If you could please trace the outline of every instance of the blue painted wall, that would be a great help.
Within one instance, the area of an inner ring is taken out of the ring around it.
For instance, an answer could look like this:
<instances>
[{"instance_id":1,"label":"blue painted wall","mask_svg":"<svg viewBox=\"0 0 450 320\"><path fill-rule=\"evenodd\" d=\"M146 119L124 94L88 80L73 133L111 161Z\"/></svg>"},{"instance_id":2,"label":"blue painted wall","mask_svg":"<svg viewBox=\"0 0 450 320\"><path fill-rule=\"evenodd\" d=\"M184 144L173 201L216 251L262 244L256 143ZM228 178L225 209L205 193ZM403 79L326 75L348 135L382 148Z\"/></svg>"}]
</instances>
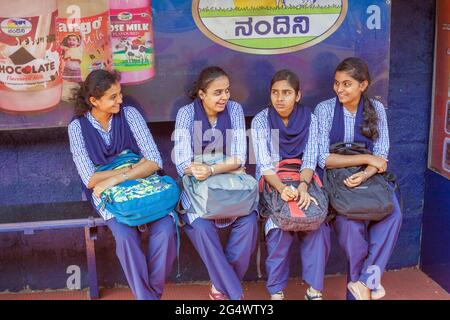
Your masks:
<instances>
[{"instance_id":1,"label":"blue painted wall","mask_svg":"<svg viewBox=\"0 0 450 320\"><path fill-rule=\"evenodd\" d=\"M426 183L425 194L423 224L423 231L421 247L421 254L420 265L422 270L449 292L450 292L450 201L449 193L450 187L450 180L430 170L427 170L425 179Z\"/></svg>"},{"instance_id":2,"label":"blue painted wall","mask_svg":"<svg viewBox=\"0 0 450 320\"><path fill-rule=\"evenodd\" d=\"M422 219L425 180L424 176L427 166L429 126L432 100L432 86L433 64L435 1L403 1L392 1L391 50L389 104L387 112L391 139L391 148L389 166L398 176L404 200L404 218L400 236L389 267L397 268L403 265L417 265L420 254L421 225Z\"/></svg>"},{"instance_id":3,"label":"blue painted wall","mask_svg":"<svg viewBox=\"0 0 450 320\"><path fill-rule=\"evenodd\" d=\"M432 68L434 29L434 0L397 0L392 2L392 11L389 106L387 110L391 135L391 151L389 167L397 173L404 198L404 220L399 239L388 268L398 268L414 266L419 264L424 192L424 175L426 168L428 129L431 101ZM77 201L81 199L79 180L69 150L66 130L62 128L9 132L0 132L0 214L14 210L18 212L34 211L38 214L45 214L48 207L42 204ZM82 270L82 287L87 286L86 260L84 254L84 235L82 230L43 231L29 237L18 233L0 234L0 291L15 291L24 289L65 288L68 275L65 271L69 265L79 265ZM114 241L109 231L101 228L97 242L99 285L109 287L126 282L115 255ZM181 258L182 281L208 279L206 271L187 238L183 236L183 246ZM164 158L169 159L172 145L170 138L174 123L155 123L150 126ZM345 272L345 258L339 247L334 243L326 273ZM298 275L298 256L292 255L292 275ZM253 262L247 275L248 279L256 279L256 268ZM167 160L166 172L175 177L174 166Z\"/></svg>"}]
</instances>

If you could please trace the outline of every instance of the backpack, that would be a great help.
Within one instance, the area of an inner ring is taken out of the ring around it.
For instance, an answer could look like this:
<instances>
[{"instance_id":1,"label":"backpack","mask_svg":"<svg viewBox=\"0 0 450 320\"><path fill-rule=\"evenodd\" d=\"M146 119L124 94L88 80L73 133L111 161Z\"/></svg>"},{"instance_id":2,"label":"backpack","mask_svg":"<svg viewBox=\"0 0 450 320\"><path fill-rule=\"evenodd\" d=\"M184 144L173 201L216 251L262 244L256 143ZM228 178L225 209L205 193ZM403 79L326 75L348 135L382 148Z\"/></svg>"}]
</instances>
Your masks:
<instances>
[{"instance_id":1,"label":"backpack","mask_svg":"<svg viewBox=\"0 0 450 320\"><path fill-rule=\"evenodd\" d=\"M119 184L104 191L101 195L101 201L97 208L106 208L115 217L118 222L131 226L139 226L162 218L174 210L180 195L180 191L174 179L168 176L160 176L156 173L144 178L127 180ZM101 171L118 169L140 161L141 157L128 150L125 150L109 164L98 167L96 171Z\"/></svg>"},{"instance_id":2,"label":"backpack","mask_svg":"<svg viewBox=\"0 0 450 320\"><path fill-rule=\"evenodd\" d=\"M328 211L328 198L319 177L314 173L313 178L308 189L308 193L318 201L318 206L312 201L307 210L301 210L294 200L287 202L282 199L280 193L275 190L267 183L262 176L259 182L260 197L259 206L259 213L264 218L271 218L274 223L280 228L285 231L312 231L317 230L327 217ZM279 162L276 167L276 173L284 184L297 188L300 182L300 172L302 161L299 159L286 159Z\"/></svg>"},{"instance_id":3,"label":"backpack","mask_svg":"<svg viewBox=\"0 0 450 320\"><path fill-rule=\"evenodd\" d=\"M343 181L350 176L365 169L367 166L356 166L352 167L325 169L324 176L324 185L329 197L330 203L337 214L345 216L349 219L357 220L380 221L393 212L394 206L392 200L393 194L398 187L395 183L395 175L391 173L376 174L368 179L359 186L352 188L347 187ZM371 154L362 144L356 143L338 143L330 146L330 153L346 155ZM390 184L393 183L394 187Z\"/></svg>"},{"instance_id":4,"label":"backpack","mask_svg":"<svg viewBox=\"0 0 450 320\"><path fill-rule=\"evenodd\" d=\"M189 212L194 212L204 219L225 219L245 216L257 209L259 195L258 192L258 183L253 177L245 173L245 170L241 169L232 172L213 175L202 181L197 180L194 176L187 175L183 176L182 181L183 187L191 203L189 210L181 210L182 213ZM221 153L214 155L203 155L201 159L197 156L193 161L200 162L210 165L222 162L225 158Z\"/></svg>"}]
</instances>

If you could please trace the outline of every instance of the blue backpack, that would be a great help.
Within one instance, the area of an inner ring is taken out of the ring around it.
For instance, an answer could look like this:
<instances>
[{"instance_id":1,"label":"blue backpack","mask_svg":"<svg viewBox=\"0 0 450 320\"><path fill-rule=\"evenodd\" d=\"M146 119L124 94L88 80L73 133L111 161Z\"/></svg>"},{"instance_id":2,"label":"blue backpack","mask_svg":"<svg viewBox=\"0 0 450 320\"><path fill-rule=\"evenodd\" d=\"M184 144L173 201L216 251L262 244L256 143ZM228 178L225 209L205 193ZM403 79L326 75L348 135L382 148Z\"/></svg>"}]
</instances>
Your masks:
<instances>
[{"instance_id":1,"label":"blue backpack","mask_svg":"<svg viewBox=\"0 0 450 320\"><path fill-rule=\"evenodd\" d=\"M133 180L128 180L106 190L101 195L101 202L96 209L105 208L115 217L118 222L131 226L139 226L162 218L172 212L178 202L180 195L180 190L174 179L168 176L160 176L155 173L147 177ZM129 150L125 150L109 164L97 167L96 171L102 171L119 169L138 162L142 158Z\"/></svg>"},{"instance_id":2,"label":"blue backpack","mask_svg":"<svg viewBox=\"0 0 450 320\"><path fill-rule=\"evenodd\" d=\"M177 278L181 277L179 257L180 245L179 221L178 216L174 211L180 196L180 190L174 179L169 176L160 176L155 173L148 177L140 179L131 180L127 180L115 186L104 191L101 195L101 202L97 207L97 211L102 207L106 208L115 217L118 222L134 227L158 220L173 212L173 217L175 225L177 237L177 263L178 267ZM119 169L139 162L142 157L137 155L129 150L125 150L110 163L96 168L96 171L102 171Z\"/></svg>"}]
</instances>

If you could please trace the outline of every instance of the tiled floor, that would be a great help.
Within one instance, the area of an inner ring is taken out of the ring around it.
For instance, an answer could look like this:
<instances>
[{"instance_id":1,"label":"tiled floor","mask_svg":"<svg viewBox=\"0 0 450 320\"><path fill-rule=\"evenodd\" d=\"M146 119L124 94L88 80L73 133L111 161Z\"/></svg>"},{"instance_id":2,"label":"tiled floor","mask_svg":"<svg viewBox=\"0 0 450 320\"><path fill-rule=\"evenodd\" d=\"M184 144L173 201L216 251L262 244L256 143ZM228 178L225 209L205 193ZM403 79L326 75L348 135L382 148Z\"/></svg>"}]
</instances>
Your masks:
<instances>
[{"instance_id":1,"label":"tiled floor","mask_svg":"<svg viewBox=\"0 0 450 320\"><path fill-rule=\"evenodd\" d=\"M447 292L431 279L418 269L413 268L387 272L383 277L382 283L386 290L385 300L450 300L450 294ZM180 284L168 283L163 296L163 300L201 300L208 299L209 284L206 282L200 282L196 283L182 283ZM0 300L84 300L88 299L87 289L78 291L55 291L49 292L45 291L10 293L0 293ZM345 289L346 275L326 276L325 283L324 298L332 300L341 300L345 299ZM244 287L245 291L244 295L246 300L268 300L269 296L266 290L264 281L259 281L255 282L245 282ZM108 300L132 300L133 296L128 288L100 289L101 299ZM307 286L297 279L291 279L285 292L286 299L291 300L303 299L304 293Z\"/></svg>"}]
</instances>

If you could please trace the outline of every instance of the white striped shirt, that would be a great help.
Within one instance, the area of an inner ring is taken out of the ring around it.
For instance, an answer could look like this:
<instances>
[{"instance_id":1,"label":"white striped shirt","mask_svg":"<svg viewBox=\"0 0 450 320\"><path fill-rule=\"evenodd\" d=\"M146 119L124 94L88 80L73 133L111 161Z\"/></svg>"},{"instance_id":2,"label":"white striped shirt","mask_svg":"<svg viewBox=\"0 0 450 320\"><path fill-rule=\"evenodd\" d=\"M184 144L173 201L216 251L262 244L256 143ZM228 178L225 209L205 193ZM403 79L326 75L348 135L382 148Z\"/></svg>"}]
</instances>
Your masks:
<instances>
[{"instance_id":1,"label":"white striped shirt","mask_svg":"<svg viewBox=\"0 0 450 320\"><path fill-rule=\"evenodd\" d=\"M131 131L142 154L145 159L156 162L162 170L163 164L162 159L152 136L142 115L134 107L128 106L124 106L123 110ZM90 158L86 147L79 120L77 118L69 124L68 129L71 153L78 172L84 185L87 186L91 178L95 172L96 167ZM112 116L109 122L107 132L103 129L98 121L94 118L90 112L86 112L85 116L88 120L98 132L108 146L111 142L111 132ZM98 213L106 220L111 219L113 216L107 209L100 209ZM102 201L93 194L92 197L95 207Z\"/></svg>"},{"instance_id":2,"label":"white striped shirt","mask_svg":"<svg viewBox=\"0 0 450 320\"><path fill-rule=\"evenodd\" d=\"M317 117L319 126L319 150L318 163L321 168L325 167L326 160L330 154L329 149L330 144L329 133L330 133L333 121L336 98L332 98L318 104L314 112ZM389 134L385 109L382 103L374 99L370 99L378 115L378 127L379 137L374 142L373 154L387 159L389 151ZM344 142L350 143L354 141L354 130L356 117L356 113L353 114L344 107L344 123L345 127Z\"/></svg>"},{"instance_id":3,"label":"white striped shirt","mask_svg":"<svg viewBox=\"0 0 450 320\"><path fill-rule=\"evenodd\" d=\"M175 131L173 136L174 142L174 150L173 157L179 177L184 177L184 171L191 163L193 159L194 141L193 137L194 131L194 102L190 104L182 107L177 113ZM246 142L245 121L242 107L239 103L229 100L229 112L231 120L232 132L231 148L227 146L231 152L229 155L237 158L241 161L241 166L245 166L247 149ZM181 202L184 209L189 209L191 204L185 191L181 195ZM226 221L220 220L215 221L218 227L224 227L230 225L234 220L230 222L228 218ZM196 213L187 212L189 223L193 224L193 221L199 217ZM215 125L211 127L214 129Z\"/></svg>"},{"instance_id":4,"label":"white striped shirt","mask_svg":"<svg viewBox=\"0 0 450 320\"><path fill-rule=\"evenodd\" d=\"M274 146L273 141L271 136L273 132L270 127L268 117L268 107L260 112L253 118L251 126L252 142L256 160L256 177L258 181L266 170L275 170L275 164L281 160L279 153L279 146ZM311 114L311 124L309 130L308 140L302 159L303 162L300 170L308 169L315 170L317 162L318 150L317 144L318 138L318 123L314 114ZM268 219L265 226L265 235L274 228L279 228L273 223L272 219Z\"/></svg>"}]
</instances>

